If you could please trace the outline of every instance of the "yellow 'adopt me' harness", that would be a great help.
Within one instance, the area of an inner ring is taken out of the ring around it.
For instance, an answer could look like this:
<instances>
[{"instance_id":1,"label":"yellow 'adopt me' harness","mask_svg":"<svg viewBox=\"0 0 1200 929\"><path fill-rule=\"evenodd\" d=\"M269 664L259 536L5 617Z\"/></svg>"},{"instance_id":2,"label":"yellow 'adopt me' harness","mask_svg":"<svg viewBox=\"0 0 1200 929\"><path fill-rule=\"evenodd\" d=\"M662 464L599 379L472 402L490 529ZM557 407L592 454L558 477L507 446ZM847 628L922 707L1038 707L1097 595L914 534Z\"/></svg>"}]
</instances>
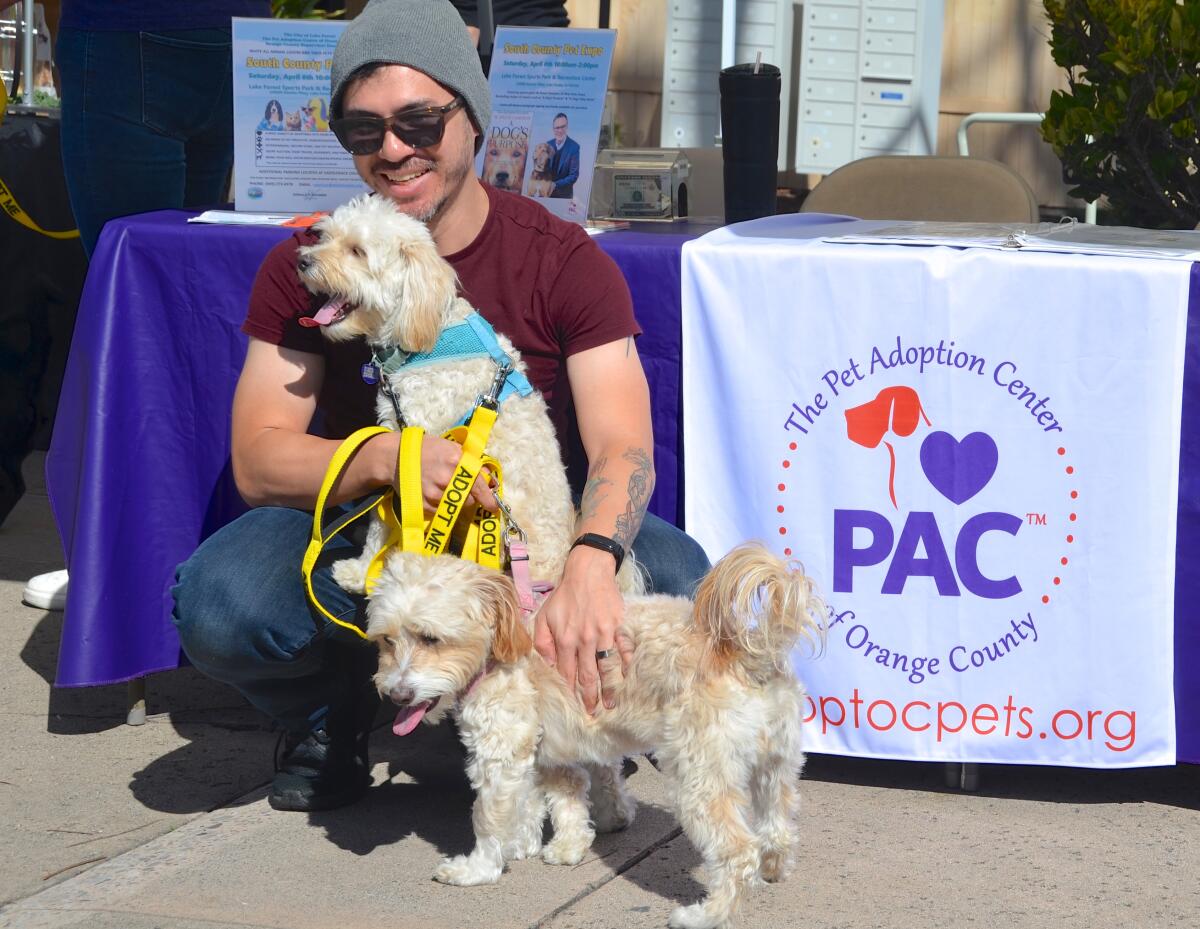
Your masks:
<instances>
[{"instance_id":1,"label":"yellow 'adopt me' harness","mask_svg":"<svg viewBox=\"0 0 1200 929\"><path fill-rule=\"evenodd\" d=\"M383 546L371 556L366 579L367 594L372 591L388 554L394 549L431 556L451 551L487 567L502 571L512 535L519 541L511 544L525 560L524 534L502 501L503 483L500 463L483 452L497 416L501 399L514 389L524 393L532 388L513 370L511 359L501 352L492 333L490 345L477 319L464 324L479 333L481 350L495 359L499 369L488 394L480 397L466 424L453 427L442 436L463 446L463 453L431 519L425 520L421 480L421 452L425 430L411 426L402 428L396 483L399 488L399 517L396 511L396 494L391 486L364 499L325 528L323 524L328 494L349 465L351 457L371 438L392 431L376 425L353 432L336 450L322 482L315 507L312 534L302 562L302 573L308 598L322 616L366 639L363 629L334 615L320 601L312 585L312 572L321 553L332 538L362 516L374 511L388 530ZM482 507L469 505L468 498L477 477L485 468L493 478L493 488L505 520ZM388 369L375 358L375 376ZM400 365L414 361L411 356L400 360ZM430 359L445 359L444 353ZM471 519L461 518L470 510Z\"/></svg>"}]
</instances>

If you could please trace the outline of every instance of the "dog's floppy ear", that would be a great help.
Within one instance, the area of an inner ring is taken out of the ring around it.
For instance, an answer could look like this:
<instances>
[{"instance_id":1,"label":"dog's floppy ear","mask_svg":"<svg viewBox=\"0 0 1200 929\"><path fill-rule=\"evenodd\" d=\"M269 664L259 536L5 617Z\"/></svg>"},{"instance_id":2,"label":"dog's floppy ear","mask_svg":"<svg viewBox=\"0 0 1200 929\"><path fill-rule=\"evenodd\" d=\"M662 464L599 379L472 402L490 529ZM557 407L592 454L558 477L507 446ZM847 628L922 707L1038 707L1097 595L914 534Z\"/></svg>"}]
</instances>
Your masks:
<instances>
[{"instance_id":1,"label":"dog's floppy ear","mask_svg":"<svg viewBox=\"0 0 1200 929\"><path fill-rule=\"evenodd\" d=\"M510 578L497 572L489 572L486 576L480 579L483 587L482 592L494 618L492 649L493 656L498 662L505 663L513 662L529 654L532 648L532 640L524 627L516 590Z\"/></svg>"},{"instance_id":2,"label":"dog's floppy ear","mask_svg":"<svg viewBox=\"0 0 1200 929\"><path fill-rule=\"evenodd\" d=\"M428 352L435 346L449 308L457 296L457 276L451 266L438 255L431 241L405 244L401 250L402 271L405 311L399 314L391 337L394 342L410 352Z\"/></svg>"}]
</instances>

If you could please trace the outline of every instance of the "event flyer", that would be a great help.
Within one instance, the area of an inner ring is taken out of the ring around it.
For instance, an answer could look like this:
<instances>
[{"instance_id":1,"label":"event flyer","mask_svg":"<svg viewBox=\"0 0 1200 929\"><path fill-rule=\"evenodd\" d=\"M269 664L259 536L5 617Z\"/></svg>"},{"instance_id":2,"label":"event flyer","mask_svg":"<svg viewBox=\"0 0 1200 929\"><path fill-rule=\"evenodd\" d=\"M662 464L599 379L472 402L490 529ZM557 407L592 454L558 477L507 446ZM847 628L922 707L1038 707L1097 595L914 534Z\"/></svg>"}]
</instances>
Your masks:
<instances>
[{"instance_id":1,"label":"event flyer","mask_svg":"<svg viewBox=\"0 0 1200 929\"><path fill-rule=\"evenodd\" d=\"M328 127L331 56L345 22L233 18L232 27L235 144L234 197L237 211L308 213L332 209L366 189L351 160Z\"/></svg>"},{"instance_id":2,"label":"event flyer","mask_svg":"<svg viewBox=\"0 0 1200 929\"><path fill-rule=\"evenodd\" d=\"M586 221L593 173L616 35L615 30L598 30L500 27L496 34L489 81L494 112L476 163L480 176L495 187L533 197L558 216L581 224Z\"/></svg>"}]
</instances>

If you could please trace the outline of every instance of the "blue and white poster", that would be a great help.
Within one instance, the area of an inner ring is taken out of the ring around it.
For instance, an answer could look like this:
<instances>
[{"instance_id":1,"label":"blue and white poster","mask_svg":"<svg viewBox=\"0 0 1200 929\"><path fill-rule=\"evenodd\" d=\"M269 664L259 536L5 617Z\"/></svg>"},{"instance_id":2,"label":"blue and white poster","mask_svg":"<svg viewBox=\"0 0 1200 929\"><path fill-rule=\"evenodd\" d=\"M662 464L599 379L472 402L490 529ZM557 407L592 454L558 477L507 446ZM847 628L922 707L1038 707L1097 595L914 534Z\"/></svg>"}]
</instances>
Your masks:
<instances>
[{"instance_id":1,"label":"blue and white poster","mask_svg":"<svg viewBox=\"0 0 1200 929\"><path fill-rule=\"evenodd\" d=\"M585 223L616 34L614 30L499 27L496 34L489 81L492 95L492 119L476 164L481 179L495 187L533 197L562 219Z\"/></svg>"},{"instance_id":2,"label":"blue and white poster","mask_svg":"<svg viewBox=\"0 0 1200 929\"><path fill-rule=\"evenodd\" d=\"M329 129L330 70L334 46L347 23L321 20L286 20L233 18L232 31L235 142L234 197L237 211L304 213L330 210L367 189L355 170L351 156L347 154Z\"/></svg>"}]
</instances>

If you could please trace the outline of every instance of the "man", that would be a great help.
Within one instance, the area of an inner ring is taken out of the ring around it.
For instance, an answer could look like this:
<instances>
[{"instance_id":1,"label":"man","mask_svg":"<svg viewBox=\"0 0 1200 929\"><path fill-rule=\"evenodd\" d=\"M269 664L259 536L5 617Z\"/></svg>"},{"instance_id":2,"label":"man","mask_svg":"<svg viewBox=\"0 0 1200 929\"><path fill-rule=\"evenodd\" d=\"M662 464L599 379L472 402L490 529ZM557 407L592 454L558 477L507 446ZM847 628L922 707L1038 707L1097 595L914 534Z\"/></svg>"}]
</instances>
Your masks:
<instances>
[{"instance_id":1,"label":"man","mask_svg":"<svg viewBox=\"0 0 1200 929\"><path fill-rule=\"evenodd\" d=\"M687 594L708 563L701 549L680 531L644 513L653 483L648 392L633 338L638 332L622 275L579 227L554 218L531 200L487 188L474 176L473 161L491 112L487 85L469 36L448 0L374 0L344 32L332 58L331 126L352 152L358 173L374 192L428 225L440 253L456 268L465 296L520 349L561 430L572 398L589 468L579 531L596 535L573 548L558 586L536 615L535 645L593 710L601 699L611 704L620 662L598 660L597 653L630 647L618 634L623 606L614 579L617 556L632 548L658 590ZM314 239L304 230L277 246L259 268L244 329L252 337L234 401L231 462L240 492L255 508L208 539L179 570L175 618L184 650L196 668L234 687L283 726L287 736L269 799L276 809L326 810L358 799L369 782L366 736L378 704L371 682L377 650L309 610L298 570L311 527L311 508L338 439L373 420L374 391L358 375L370 352L360 342L332 344L297 322L319 305L300 285L296 272L297 247ZM393 481L400 434L373 437L356 455L334 491L331 502L348 501ZM462 451L453 443L427 436L422 453L423 494L433 508ZM326 564L313 573L322 603L361 623L363 603L336 587ZM328 551L332 561L358 552L347 538ZM329 440L307 433L318 411ZM481 482L472 492L478 503L495 505Z\"/></svg>"},{"instance_id":2,"label":"man","mask_svg":"<svg viewBox=\"0 0 1200 929\"><path fill-rule=\"evenodd\" d=\"M560 112L555 115L552 124L553 138L548 141L554 152L549 168L554 180L555 185L550 197L555 198L572 199L574 184L578 178L580 169L580 151L579 144L567 135L568 121L566 114Z\"/></svg>"}]
</instances>

